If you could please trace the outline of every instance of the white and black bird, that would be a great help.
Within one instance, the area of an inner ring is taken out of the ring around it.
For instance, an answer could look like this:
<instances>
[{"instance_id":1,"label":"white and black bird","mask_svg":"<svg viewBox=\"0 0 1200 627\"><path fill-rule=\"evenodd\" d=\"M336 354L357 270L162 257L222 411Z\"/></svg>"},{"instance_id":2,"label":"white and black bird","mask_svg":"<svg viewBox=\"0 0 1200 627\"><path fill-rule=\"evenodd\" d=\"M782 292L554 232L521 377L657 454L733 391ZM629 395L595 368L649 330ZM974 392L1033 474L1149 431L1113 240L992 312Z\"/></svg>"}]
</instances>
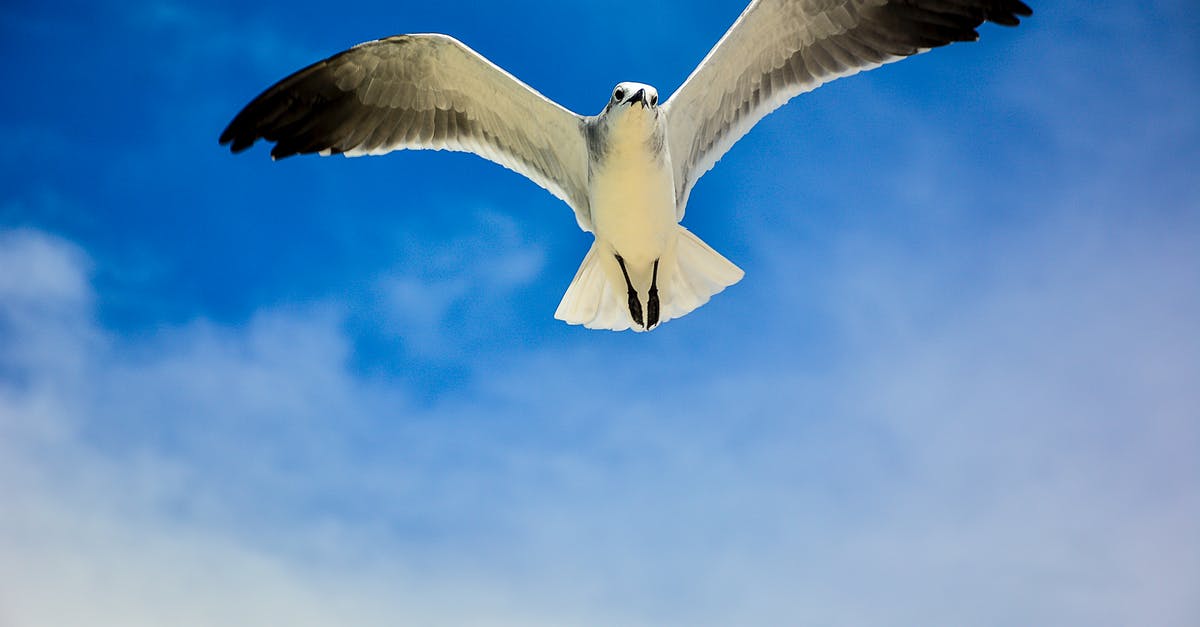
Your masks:
<instances>
[{"instance_id":1,"label":"white and black bird","mask_svg":"<svg viewBox=\"0 0 1200 627\"><path fill-rule=\"evenodd\" d=\"M617 85L599 115L583 117L556 104L455 39L441 34L401 35L364 43L307 67L275 84L247 105L221 134L220 141L240 153L261 138L275 143L270 155L277 159L303 153L377 155L403 149L470 151L526 176L571 206L579 227L596 238L554 315L559 319L591 328L648 330L692 311L744 276L741 270L680 225L692 187L759 120L792 98L825 83L954 42L978 39L976 28L987 21L1014 26L1032 10L1020 0L754 0L676 92L662 103L654 87L629 81Z\"/></svg>"}]
</instances>

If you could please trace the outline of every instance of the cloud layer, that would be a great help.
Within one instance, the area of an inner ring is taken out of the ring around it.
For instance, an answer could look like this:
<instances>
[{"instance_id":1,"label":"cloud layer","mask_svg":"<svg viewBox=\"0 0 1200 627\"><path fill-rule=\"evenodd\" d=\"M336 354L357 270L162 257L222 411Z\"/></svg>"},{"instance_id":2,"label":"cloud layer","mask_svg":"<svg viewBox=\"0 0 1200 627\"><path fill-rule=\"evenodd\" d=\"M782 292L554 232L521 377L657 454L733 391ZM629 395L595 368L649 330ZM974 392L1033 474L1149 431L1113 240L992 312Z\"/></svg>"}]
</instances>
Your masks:
<instances>
[{"instance_id":1,"label":"cloud layer","mask_svg":"<svg viewBox=\"0 0 1200 627\"><path fill-rule=\"evenodd\" d=\"M4 282L0 459L6 504L0 547L6 621L12 625L325 623L534 624L926 623L1187 624L1197 614L1190 583L1200 580L1198 548L1188 532L1199 519L1196 406L1200 348L1189 329L1200 309L1200 264L1189 234L1103 227L1121 241L1084 236L1077 222L1062 222L1005 241L981 259L992 264L984 282L940 307L958 278L919 259L845 255L829 291L817 296L839 311L842 359L818 370L777 355L720 369L663 370L654 358L613 369L618 349L543 350L504 359L461 394L428 405L403 388L353 371L344 313L331 304L269 309L237 328L197 320L139 337L114 336L95 321L87 255L65 241L28 229L3 235L3 274L37 279Z\"/></svg>"}]
</instances>

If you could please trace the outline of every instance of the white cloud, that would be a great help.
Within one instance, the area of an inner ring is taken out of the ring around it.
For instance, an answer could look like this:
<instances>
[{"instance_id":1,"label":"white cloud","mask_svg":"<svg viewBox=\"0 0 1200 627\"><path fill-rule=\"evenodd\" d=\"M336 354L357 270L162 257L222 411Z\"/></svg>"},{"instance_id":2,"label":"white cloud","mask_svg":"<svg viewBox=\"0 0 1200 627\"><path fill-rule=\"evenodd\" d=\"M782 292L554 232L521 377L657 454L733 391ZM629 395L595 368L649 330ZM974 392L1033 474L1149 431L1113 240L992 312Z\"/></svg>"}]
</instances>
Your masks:
<instances>
[{"instance_id":1,"label":"white cloud","mask_svg":"<svg viewBox=\"0 0 1200 627\"><path fill-rule=\"evenodd\" d=\"M18 309L45 306L55 309L78 309L81 303L85 304L91 291L80 267L86 263L80 251L65 243L33 230L11 230L0 233L0 297L8 315L15 315Z\"/></svg>"},{"instance_id":2,"label":"white cloud","mask_svg":"<svg viewBox=\"0 0 1200 627\"><path fill-rule=\"evenodd\" d=\"M347 365L350 348L337 307L266 310L241 328L198 321L138 338L121 338L93 322L84 256L69 243L32 231L6 232L1 257L6 268L38 268L38 284L4 284L3 392L0 396L0 483L7 500L0 528L0 619L10 625L354 623L485 624L1012 624L1189 624L1198 613L1190 592L1200 577L1192 529L1200 518L1197 485L1197 346L1186 332L1200 307L1196 255L1185 234L1144 231L1119 243L1066 238L1074 222L1009 241L986 284L951 302L959 308L930 317L948 275L914 258L846 255L825 298L847 315L843 361L813 375L778 358L698 370L699 379L665 375L649 386L657 359L613 369L614 348L584 347L514 356L472 390L426 407L408 401L403 390L354 375ZM58 311L53 317L13 315L22 311Z\"/></svg>"},{"instance_id":3,"label":"white cloud","mask_svg":"<svg viewBox=\"0 0 1200 627\"><path fill-rule=\"evenodd\" d=\"M544 253L542 245L529 239L511 216L493 211L481 210L467 215L475 225L471 235L442 242L411 242L404 250L419 251L419 256L411 255L401 260L395 270L376 280L375 297L381 304L381 324L393 335L401 339L408 350L424 358L444 358L448 355L458 356L462 344L479 332L492 333L502 321L512 319L512 312L506 309L496 311L475 309L474 304L482 301L505 305L513 292L528 285L543 275Z\"/></svg>"}]
</instances>

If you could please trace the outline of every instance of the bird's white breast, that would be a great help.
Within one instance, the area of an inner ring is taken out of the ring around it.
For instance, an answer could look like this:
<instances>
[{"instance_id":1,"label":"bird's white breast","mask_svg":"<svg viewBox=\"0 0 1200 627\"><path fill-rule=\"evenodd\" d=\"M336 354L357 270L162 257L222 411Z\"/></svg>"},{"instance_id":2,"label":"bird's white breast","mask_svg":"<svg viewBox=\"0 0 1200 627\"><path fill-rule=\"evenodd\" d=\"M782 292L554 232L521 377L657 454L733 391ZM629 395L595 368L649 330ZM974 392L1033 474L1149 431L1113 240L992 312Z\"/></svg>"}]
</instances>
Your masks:
<instances>
[{"instance_id":1,"label":"bird's white breast","mask_svg":"<svg viewBox=\"0 0 1200 627\"><path fill-rule=\"evenodd\" d=\"M628 119L614 125L607 138L606 149L600 162L593 164L590 192L590 203L596 239L610 243L615 252L633 264L649 264L661 256L669 243L676 222L674 182L669 156L665 151L653 152L651 139L655 119L649 116L637 117L632 113Z\"/></svg>"}]
</instances>

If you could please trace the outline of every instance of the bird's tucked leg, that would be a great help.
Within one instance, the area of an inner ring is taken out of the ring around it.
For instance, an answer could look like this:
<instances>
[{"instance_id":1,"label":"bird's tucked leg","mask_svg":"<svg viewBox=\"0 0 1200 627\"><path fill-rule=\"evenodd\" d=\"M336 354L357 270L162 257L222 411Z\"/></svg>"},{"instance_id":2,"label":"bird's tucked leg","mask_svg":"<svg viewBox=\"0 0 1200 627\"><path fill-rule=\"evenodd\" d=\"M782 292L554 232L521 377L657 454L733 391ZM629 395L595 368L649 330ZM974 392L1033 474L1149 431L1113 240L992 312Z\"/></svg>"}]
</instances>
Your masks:
<instances>
[{"instance_id":1,"label":"bird's tucked leg","mask_svg":"<svg viewBox=\"0 0 1200 627\"><path fill-rule=\"evenodd\" d=\"M629 310L634 322L645 329L642 307L636 291L631 282L623 258L619 255L615 256L621 269L627 288ZM655 318L657 318L657 306L655 309Z\"/></svg>"},{"instance_id":2,"label":"bird's tucked leg","mask_svg":"<svg viewBox=\"0 0 1200 627\"><path fill-rule=\"evenodd\" d=\"M657 325L660 315L660 307L659 296L657 286L657 277L659 266L659 260L654 261L652 280L648 293L647 314L647 328L652 328Z\"/></svg>"}]
</instances>

